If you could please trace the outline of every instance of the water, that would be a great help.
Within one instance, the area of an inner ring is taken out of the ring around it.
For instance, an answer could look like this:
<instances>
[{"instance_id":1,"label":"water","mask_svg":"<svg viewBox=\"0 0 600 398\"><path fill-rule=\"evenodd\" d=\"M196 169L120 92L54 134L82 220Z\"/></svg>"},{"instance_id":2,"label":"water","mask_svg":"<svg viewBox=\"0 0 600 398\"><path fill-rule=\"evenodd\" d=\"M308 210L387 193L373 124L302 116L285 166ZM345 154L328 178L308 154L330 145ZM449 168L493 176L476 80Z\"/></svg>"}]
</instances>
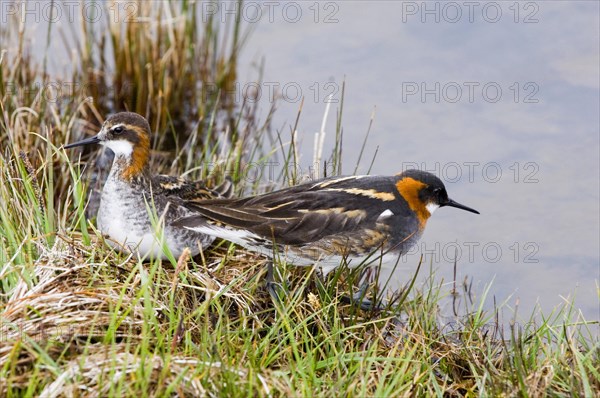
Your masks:
<instances>
[{"instance_id":1,"label":"water","mask_svg":"<svg viewBox=\"0 0 600 398\"><path fill-rule=\"evenodd\" d=\"M599 231L599 7L597 2L497 2L485 3L352 1L348 2L296 2L294 7L273 6L272 16L263 11L263 20L251 25L253 30L242 57L242 66L266 60L262 100L268 108L269 88L276 88L287 97L280 101L274 123L287 138L303 95L304 103L298 134L303 145L301 167L307 173L312 162L313 134L320 129L328 93L339 102L342 82L346 83L343 114L344 148L344 173L352 173L374 108L376 115L359 172L366 172L373 154L378 150L371 173L388 175L416 167L435 172L444 180L451 197L482 212L480 216L449 208L436 211L416 251L402 260L394 278L399 285L407 282L415 269L420 253L425 253L425 264L432 262L439 276L451 281L454 256L458 253L458 279L473 278L474 293L481 295L486 285L492 283L487 304L506 301L527 319L537 304L546 312L572 299L588 320L599 320L598 282L600 278ZM326 129L326 149L333 146L337 103L333 103ZM247 20L252 21L251 7L247 9ZM247 77L254 77L254 69L248 68Z\"/></svg>"}]
</instances>

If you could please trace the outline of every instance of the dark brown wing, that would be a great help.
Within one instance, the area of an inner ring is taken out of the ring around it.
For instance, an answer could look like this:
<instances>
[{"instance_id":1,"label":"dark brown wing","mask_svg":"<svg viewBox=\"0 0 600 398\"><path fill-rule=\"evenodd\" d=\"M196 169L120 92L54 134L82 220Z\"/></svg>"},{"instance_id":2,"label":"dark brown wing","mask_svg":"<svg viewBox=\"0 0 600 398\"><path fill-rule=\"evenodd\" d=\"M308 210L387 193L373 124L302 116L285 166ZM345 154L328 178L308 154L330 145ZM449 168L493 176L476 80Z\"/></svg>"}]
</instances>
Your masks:
<instances>
[{"instance_id":1,"label":"dark brown wing","mask_svg":"<svg viewBox=\"0 0 600 398\"><path fill-rule=\"evenodd\" d=\"M163 194L171 200L177 202L223 198L230 198L233 193L233 186L231 179L227 178L219 185L211 189L207 187L203 181L187 181L183 179L164 175L157 175L152 178L152 187L155 193Z\"/></svg>"},{"instance_id":2,"label":"dark brown wing","mask_svg":"<svg viewBox=\"0 0 600 398\"><path fill-rule=\"evenodd\" d=\"M393 185L388 177L339 177L300 185L274 192L243 199L196 200L187 202L185 206L209 219L240 229L244 229L268 239L274 239L279 243L293 245L303 244L316 241L328 236L346 234L361 228L370 228L374 226L379 216L388 208L395 197L393 193ZM195 220L189 219L188 222L206 222L196 216ZM183 226L187 222L182 220Z\"/></svg>"}]
</instances>

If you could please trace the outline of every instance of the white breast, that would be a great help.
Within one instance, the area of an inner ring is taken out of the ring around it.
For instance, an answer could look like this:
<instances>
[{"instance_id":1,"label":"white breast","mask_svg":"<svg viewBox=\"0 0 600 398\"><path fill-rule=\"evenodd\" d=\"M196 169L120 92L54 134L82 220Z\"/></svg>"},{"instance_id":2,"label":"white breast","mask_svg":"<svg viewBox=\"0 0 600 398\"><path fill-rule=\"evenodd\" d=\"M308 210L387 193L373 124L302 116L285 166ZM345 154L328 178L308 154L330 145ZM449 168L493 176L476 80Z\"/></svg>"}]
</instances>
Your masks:
<instances>
[{"instance_id":1,"label":"white breast","mask_svg":"<svg viewBox=\"0 0 600 398\"><path fill-rule=\"evenodd\" d=\"M101 232L109 237L108 244L119 250L126 249L131 252L138 252L141 257L149 256L155 258L166 258L163 249L164 236L168 237L168 234L156 234L150 220L143 195L135 191L128 185L121 181L109 177L103 189L98 216L98 226ZM170 242L166 239L167 246L173 250L173 254L177 256L178 249L174 242Z\"/></svg>"}]
</instances>

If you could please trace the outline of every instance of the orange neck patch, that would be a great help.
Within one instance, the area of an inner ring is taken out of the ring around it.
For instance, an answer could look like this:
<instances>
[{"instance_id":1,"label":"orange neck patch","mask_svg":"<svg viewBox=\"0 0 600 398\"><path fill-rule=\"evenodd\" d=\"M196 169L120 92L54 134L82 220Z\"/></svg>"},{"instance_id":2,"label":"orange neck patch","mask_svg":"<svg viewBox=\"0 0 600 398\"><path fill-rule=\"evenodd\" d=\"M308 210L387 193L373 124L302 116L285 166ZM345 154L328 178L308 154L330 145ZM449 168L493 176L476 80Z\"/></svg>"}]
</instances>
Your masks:
<instances>
[{"instance_id":1,"label":"orange neck patch","mask_svg":"<svg viewBox=\"0 0 600 398\"><path fill-rule=\"evenodd\" d=\"M142 174L148 162L149 156L149 145L150 147L149 137L145 134L138 134L139 141L134 147L131 157L127 166L122 170L121 175L122 179L130 180Z\"/></svg>"},{"instance_id":2,"label":"orange neck patch","mask_svg":"<svg viewBox=\"0 0 600 398\"><path fill-rule=\"evenodd\" d=\"M405 177L396 183L396 187L398 191L408 204L411 210L414 211L418 218L421 228L424 228L427 220L431 216L425 205L419 198L419 194L420 190L427 186L426 184L409 177Z\"/></svg>"}]
</instances>

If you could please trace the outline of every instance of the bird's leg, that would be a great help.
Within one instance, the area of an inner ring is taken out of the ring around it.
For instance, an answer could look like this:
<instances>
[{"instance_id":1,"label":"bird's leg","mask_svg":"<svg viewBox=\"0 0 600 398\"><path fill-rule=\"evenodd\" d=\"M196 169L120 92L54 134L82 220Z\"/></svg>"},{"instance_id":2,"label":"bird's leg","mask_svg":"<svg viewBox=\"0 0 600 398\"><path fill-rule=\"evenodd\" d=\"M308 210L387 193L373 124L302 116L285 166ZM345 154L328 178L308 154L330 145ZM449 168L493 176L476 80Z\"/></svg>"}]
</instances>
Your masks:
<instances>
[{"instance_id":1,"label":"bird's leg","mask_svg":"<svg viewBox=\"0 0 600 398\"><path fill-rule=\"evenodd\" d=\"M274 301L280 302L279 293L278 295L278 290L281 290L281 285L280 287L274 278L274 270L273 261L269 260L267 264L266 286L267 290Z\"/></svg>"},{"instance_id":2,"label":"bird's leg","mask_svg":"<svg viewBox=\"0 0 600 398\"><path fill-rule=\"evenodd\" d=\"M360 285L359 290L351 295L344 295L340 297L342 302L357 306L361 309L367 311L373 311L381 309L381 305L376 303L372 300L365 297L369 285L368 283L364 283Z\"/></svg>"},{"instance_id":3,"label":"bird's leg","mask_svg":"<svg viewBox=\"0 0 600 398\"><path fill-rule=\"evenodd\" d=\"M266 287L269 294L272 298L275 303L280 304L283 302L281 298L285 296L289 289L287 283L282 283L277 281L275 277L275 270L273 260L269 260L267 264Z\"/></svg>"},{"instance_id":4,"label":"bird's leg","mask_svg":"<svg viewBox=\"0 0 600 398\"><path fill-rule=\"evenodd\" d=\"M374 271L369 267L364 270L360 278L360 283L358 291L350 296L351 295L343 295L341 298L342 301L357 306L361 309L367 311L378 311L384 309L380 299L378 301L376 296L373 300L366 298L366 294L372 279L371 274Z\"/></svg>"}]
</instances>

